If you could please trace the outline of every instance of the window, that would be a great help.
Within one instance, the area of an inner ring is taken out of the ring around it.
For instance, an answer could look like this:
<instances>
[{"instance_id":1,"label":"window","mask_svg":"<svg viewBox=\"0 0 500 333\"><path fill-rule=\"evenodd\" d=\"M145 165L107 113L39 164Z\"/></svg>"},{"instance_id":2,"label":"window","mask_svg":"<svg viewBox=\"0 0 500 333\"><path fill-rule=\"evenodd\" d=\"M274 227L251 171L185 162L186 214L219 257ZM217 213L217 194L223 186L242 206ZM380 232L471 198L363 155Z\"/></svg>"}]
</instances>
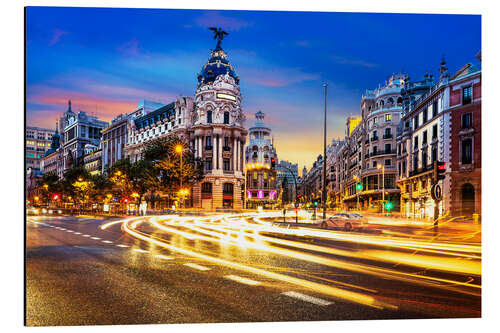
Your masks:
<instances>
[{"instance_id":1,"label":"window","mask_svg":"<svg viewBox=\"0 0 500 333\"><path fill-rule=\"evenodd\" d=\"M376 155L377 153L378 147L376 146L375 145L372 149L373 153L371 154Z\"/></svg>"},{"instance_id":2,"label":"window","mask_svg":"<svg viewBox=\"0 0 500 333\"><path fill-rule=\"evenodd\" d=\"M224 183L223 186L223 194L231 194L232 196L234 188L234 187L232 183Z\"/></svg>"},{"instance_id":3,"label":"window","mask_svg":"<svg viewBox=\"0 0 500 333\"><path fill-rule=\"evenodd\" d=\"M386 122L390 122L391 120L391 114L386 114L385 116L385 120Z\"/></svg>"},{"instance_id":4,"label":"window","mask_svg":"<svg viewBox=\"0 0 500 333\"><path fill-rule=\"evenodd\" d=\"M223 170L225 171L229 171L230 169L230 159L226 158L224 158L223 161Z\"/></svg>"},{"instance_id":5,"label":"window","mask_svg":"<svg viewBox=\"0 0 500 333\"><path fill-rule=\"evenodd\" d=\"M207 123L212 123L212 111L207 111Z\"/></svg>"},{"instance_id":6,"label":"window","mask_svg":"<svg viewBox=\"0 0 500 333\"><path fill-rule=\"evenodd\" d=\"M422 142L423 146L425 144L427 144L427 130L423 132L423 137Z\"/></svg>"},{"instance_id":7,"label":"window","mask_svg":"<svg viewBox=\"0 0 500 333\"><path fill-rule=\"evenodd\" d=\"M377 162L375 161L374 160L372 164L373 168L376 168L377 166Z\"/></svg>"},{"instance_id":8,"label":"window","mask_svg":"<svg viewBox=\"0 0 500 333\"><path fill-rule=\"evenodd\" d=\"M467 129L472 127L472 113L466 113L462 115L462 129Z\"/></svg>"},{"instance_id":9,"label":"window","mask_svg":"<svg viewBox=\"0 0 500 333\"><path fill-rule=\"evenodd\" d=\"M201 190L202 194L202 198L207 198L209 195L211 198L212 190L212 183L206 182L204 183L202 183Z\"/></svg>"},{"instance_id":10,"label":"window","mask_svg":"<svg viewBox=\"0 0 500 333\"><path fill-rule=\"evenodd\" d=\"M224 112L224 124L229 124L229 112L225 111L227 112Z\"/></svg>"},{"instance_id":11,"label":"window","mask_svg":"<svg viewBox=\"0 0 500 333\"><path fill-rule=\"evenodd\" d=\"M384 137L385 139L390 138L392 138L392 133L391 128L386 128L385 131Z\"/></svg>"},{"instance_id":12,"label":"window","mask_svg":"<svg viewBox=\"0 0 500 333\"><path fill-rule=\"evenodd\" d=\"M414 150L418 149L418 137L417 135L414 139Z\"/></svg>"},{"instance_id":13,"label":"window","mask_svg":"<svg viewBox=\"0 0 500 333\"><path fill-rule=\"evenodd\" d=\"M427 122L428 118L428 110L426 107L423 111L423 123Z\"/></svg>"},{"instance_id":14,"label":"window","mask_svg":"<svg viewBox=\"0 0 500 333\"><path fill-rule=\"evenodd\" d=\"M437 138L438 127L437 123L436 125L433 125L432 132L432 138L433 140Z\"/></svg>"},{"instance_id":15,"label":"window","mask_svg":"<svg viewBox=\"0 0 500 333\"><path fill-rule=\"evenodd\" d=\"M410 127L410 123L411 122L407 121L405 123L405 128L409 128Z\"/></svg>"},{"instance_id":16,"label":"window","mask_svg":"<svg viewBox=\"0 0 500 333\"><path fill-rule=\"evenodd\" d=\"M212 149L211 140L211 136L206 136L205 140L206 144L205 147L206 150L210 150Z\"/></svg>"},{"instance_id":17,"label":"window","mask_svg":"<svg viewBox=\"0 0 500 333\"><path fill-rule=\"evenodd\" d=\"M437 147L433 147L431 151L431 161L432 165L436 160L437 162Z\"/></svg>"},{"instance_id":18,"label":"window","mask_svg":"<svg viewBox=\"0 0 500 333\"><path fill-rule=\"evenodd\" d=\"M433 118L437 116L438 112L438 105L437 101L434 101L432 107L432 116Z\"/></svg>"},{"instance_id":19,"label":"window","mask_svg":"<svg viewBox=\"0 0 500 333\"><path fill-rule=\"evenodd\" d=\"M34 145L34 141L30 140L27 140L26 143L28 145Z\"/></svg>"},{"instance_id":20,"label":"window","mask_svg":"<svg viewBox=\"0 0 500 333\"><path fill-rule=\"evenodd\" d=\"M377 122L377 117L374 117L373 120L373 121L374 126Z\"/></svg>"},{"instance_id":21,"label":"window","mask_svg":"<svg viewBox=\"0 0 500 333\"><path fill-rule=\"evenodd\" d=\"M428 162L428 160L427 149L426 149L422 151L422 166L425 167Z\"/></svg>"},{"instance_id":22,"label":"window","mask_svg":"<svg viewBox=\"0 0 500 333\"><path fill-rule=\"evenodd\" d=\"M472 140L473 139L470 138L462 140L461 145L461 163L464 164L471 164L472 162Z\"/></svg>"},{"instance_id":23,"label":"window","mask_svg":"<svg viewBox=\"0 0 500 333\"><path fill-rule=\"evenodd\" d=\"M205 162L205 170L212 170L212 158L207 158Z\"/></svg>"},{"instance_id":24,"label":"window","mask_svg":"<svg viewBox=\"0 0 500 333\"><path fill-rule=\"evenodd\" d=\"M417 170L418 168L418 154L415 154L414 158L413 169L413 170Z\"/></svg>"},{"instance_id":25,"label":"window","mask_svg":"<svg viewBox=\"0 0 500 333\"><path fill-rule=\"evenodd\" d=\"M391 151L391 144L385 144L385 153L390 153Z\"/></svg>"},{"instance_id":26,"label":"window","mask_svg":"<svg viewBox=\"0 0 500 333\"><path fill-rule=\"evenodd\" d=\"M468 104L470 104L472 100L472 86L470 86L462 89L462 103L463 105Z\"/></svg>"},{"instance_id":27,"label":"window","mask_svg":"<svg viewBox=\"0 0 500 333\"><path fill-rule=\"evenodd\" d=\"M385 159L384 163L386 167L387 166L390 166L391 164L391 159Z\"/></svg>"},{"instance_id":28,"label":"window","mask_svg":"<svg viewBox=\"0 0 500 333\"><path fill-rule=\"evenodd\" d=\"M414 117L414 129L416 130L418 128L419 124L419 120L418 115Z\"/></svg>"},{"instance_id":29,"label":"window","mask_svg":"<svg viewBox=\"0 0 500 333\"><path fill-rule=\"evenodd\" d=\"M403 161L402 169L403 175L406 175L406 161Z\"/></svg>"},{"instance_id":30,"label":"window","mask_svg":"<svg viewBox=\"0 0 500 333\"><path fill-rule=\"evenodd\" d=\"M253 180L257 180L258 175L257 171L254 171L253 174Z\"/></svg>"}]
</instances>

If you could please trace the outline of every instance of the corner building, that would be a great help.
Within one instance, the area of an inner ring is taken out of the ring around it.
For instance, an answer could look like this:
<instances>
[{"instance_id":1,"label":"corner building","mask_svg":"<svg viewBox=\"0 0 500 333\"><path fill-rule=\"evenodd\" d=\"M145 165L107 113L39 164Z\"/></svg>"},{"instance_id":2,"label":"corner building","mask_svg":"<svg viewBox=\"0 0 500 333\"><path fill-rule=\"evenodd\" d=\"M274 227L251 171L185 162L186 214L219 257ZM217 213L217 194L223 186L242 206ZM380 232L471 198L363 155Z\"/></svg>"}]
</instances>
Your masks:
<instances>
[{"instance_id":1,"label":"corner building","mask_svg":"<svg viewBox=\"0 0 500 333\"><path fill-rule=\"evenodd\" d=\"M190 132L190 139L195 151L195 156L201 158L204 163L204 179L193 187L192 192L193 206L208 209L241 209L243 205L242 193L244 189L244 147L248 131L244 128L245 118L241 108L241 96L238 76L229 62L225 53L218 43L216 48L212 51L209 59L198 76L198 83L196 89Z\"/></svg>"}]
</instances>

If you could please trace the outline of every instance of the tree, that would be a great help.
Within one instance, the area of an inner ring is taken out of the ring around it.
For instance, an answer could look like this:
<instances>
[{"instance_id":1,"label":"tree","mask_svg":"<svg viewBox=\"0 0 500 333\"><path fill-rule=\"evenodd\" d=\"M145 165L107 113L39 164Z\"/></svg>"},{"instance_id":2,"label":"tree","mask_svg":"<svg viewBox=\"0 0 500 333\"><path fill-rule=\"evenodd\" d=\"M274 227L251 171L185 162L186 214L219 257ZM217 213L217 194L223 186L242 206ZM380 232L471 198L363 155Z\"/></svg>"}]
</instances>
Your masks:
<instances>
[{"instance_id":1,"label":"tree","mask_svg":"<svg viewBox=\"0 0 500 333\"><path fill-rule=\"evenodd\" d=\"M38 186L42 189L41 191L42 201L48 205L50 200L51 200L53 195L61 191L61 184L59 178L55 172L50 172L43 175L38 181Z\"/></svg>"},{"instance_id":2,"label":"tree","mask_svg":"<svg viewBox=\"0 0 500 333\"><path fill-rule=\"evenodd\" d=\"M203 179L203 164L200 158L194 158L194 154L190 147L176 136L154 139L145 147L143 155L145 161L150 161L158 173L153 173L154 176L152 185L157 190L169 193L178 192L181 186L181 177L183 187L190 187L195 183ZM176 152L176 146L182 146L182 169L181 162L180 153Z\"/></svg>"}]
</instances>

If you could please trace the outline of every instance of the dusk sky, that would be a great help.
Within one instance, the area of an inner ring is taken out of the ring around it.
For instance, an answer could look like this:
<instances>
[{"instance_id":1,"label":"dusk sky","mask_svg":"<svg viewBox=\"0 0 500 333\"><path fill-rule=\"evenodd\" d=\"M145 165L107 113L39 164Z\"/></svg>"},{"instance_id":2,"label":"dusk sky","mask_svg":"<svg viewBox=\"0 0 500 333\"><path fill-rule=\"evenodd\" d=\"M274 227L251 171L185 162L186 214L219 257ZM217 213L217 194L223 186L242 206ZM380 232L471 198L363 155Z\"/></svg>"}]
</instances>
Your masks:
<instances>
[{"instance_id":1,"label":"dusk sky","mask_svg":"<svg viewBox=\"0 0 500 333\"><path fill-rule=\"evenodd\" d=\"M380 14L342 13L227 11L143 9L28 7L27 12L27 125L54 128L56 120L67 109L67 101L71 98L74 111L82 110L109 121L118 114L132 111L140 100L145 99L170 103L177 95L194 96L197 76L216 44L209 26L219 26L230 33L221 44L240 79L244 111L247 116L247 128L254 123L254 113L261 109L266 115L266 121L272 129L279 158L299 163L300 170L305 165L309 168L316 157L322 153L323 83L328 82L328 142L334 137L344 137L346 116L360 114L359 106L364 90L378 87L393 73L404 71L414 79L420 79L428 71L436 76L442 54L446 55L449 70L453 73L468 62L476 63L475 55L481 48L481 17L475 15Z\"/></svg>"}]
</instances>

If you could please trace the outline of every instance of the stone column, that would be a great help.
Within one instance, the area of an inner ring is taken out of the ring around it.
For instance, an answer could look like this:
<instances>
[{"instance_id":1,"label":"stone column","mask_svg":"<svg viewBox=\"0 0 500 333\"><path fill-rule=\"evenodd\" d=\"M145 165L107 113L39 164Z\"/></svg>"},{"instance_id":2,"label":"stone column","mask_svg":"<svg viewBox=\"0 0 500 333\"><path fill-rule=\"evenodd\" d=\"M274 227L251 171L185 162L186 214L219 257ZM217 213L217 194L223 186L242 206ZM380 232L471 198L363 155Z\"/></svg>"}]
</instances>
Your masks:
<instances>
[{"instance_id":1,"label":"stone column","mask_svg":"<svg viewBox=\"0 0 500 333\"><path fill-rule=\"evenodd\" d=\"M217 137L218 136L214 135L212 137L212 169L215 170L217 169L217 160L218 156L217 151Z\"/></svg>"},{"instance_id":2,"label":"stone column","mask_svg":"<svg viewBox=\"0 0 500 333\"><path fill-rule=\"evenodd\" d=\"M222 164L222 135L221 133L218 137L218 153L217 151L218 159L218 169L223 169Z\"/></svg>"},{"instance_id":3,"label":"stone column","mask_svg":"<svg viewBox=\"0 0 500 333\"><path fill-rule=\"evenodd\" d=\"M234 138L233 143L232 155L233 159L233 171L237 171L238 169L238 153L237 140L238 139Z\"/></svg>"},{"instance_id":4,"label":"stone column","mask_svg":"<svg viewBox=\"0 0 500 333\"><path fill-rule=\"evenodd\" d=\"M233 208L236 209L243 209L242 204L241 189L241 184L240 186L239 182L235 182L233 186Z\"/></svg>"},{"instance_id":5,"label":"stone column","mask_svg":"<svg viewBox=\"0 0 500 333\"><path fill-rule=\"evenodd\" d=\"M223 195L222 182L218 179L217 179L213 182L212 187L212 191L213 189L212 196L212 209L221 208L223 207Z\"/></svg>"}]
</instances>

